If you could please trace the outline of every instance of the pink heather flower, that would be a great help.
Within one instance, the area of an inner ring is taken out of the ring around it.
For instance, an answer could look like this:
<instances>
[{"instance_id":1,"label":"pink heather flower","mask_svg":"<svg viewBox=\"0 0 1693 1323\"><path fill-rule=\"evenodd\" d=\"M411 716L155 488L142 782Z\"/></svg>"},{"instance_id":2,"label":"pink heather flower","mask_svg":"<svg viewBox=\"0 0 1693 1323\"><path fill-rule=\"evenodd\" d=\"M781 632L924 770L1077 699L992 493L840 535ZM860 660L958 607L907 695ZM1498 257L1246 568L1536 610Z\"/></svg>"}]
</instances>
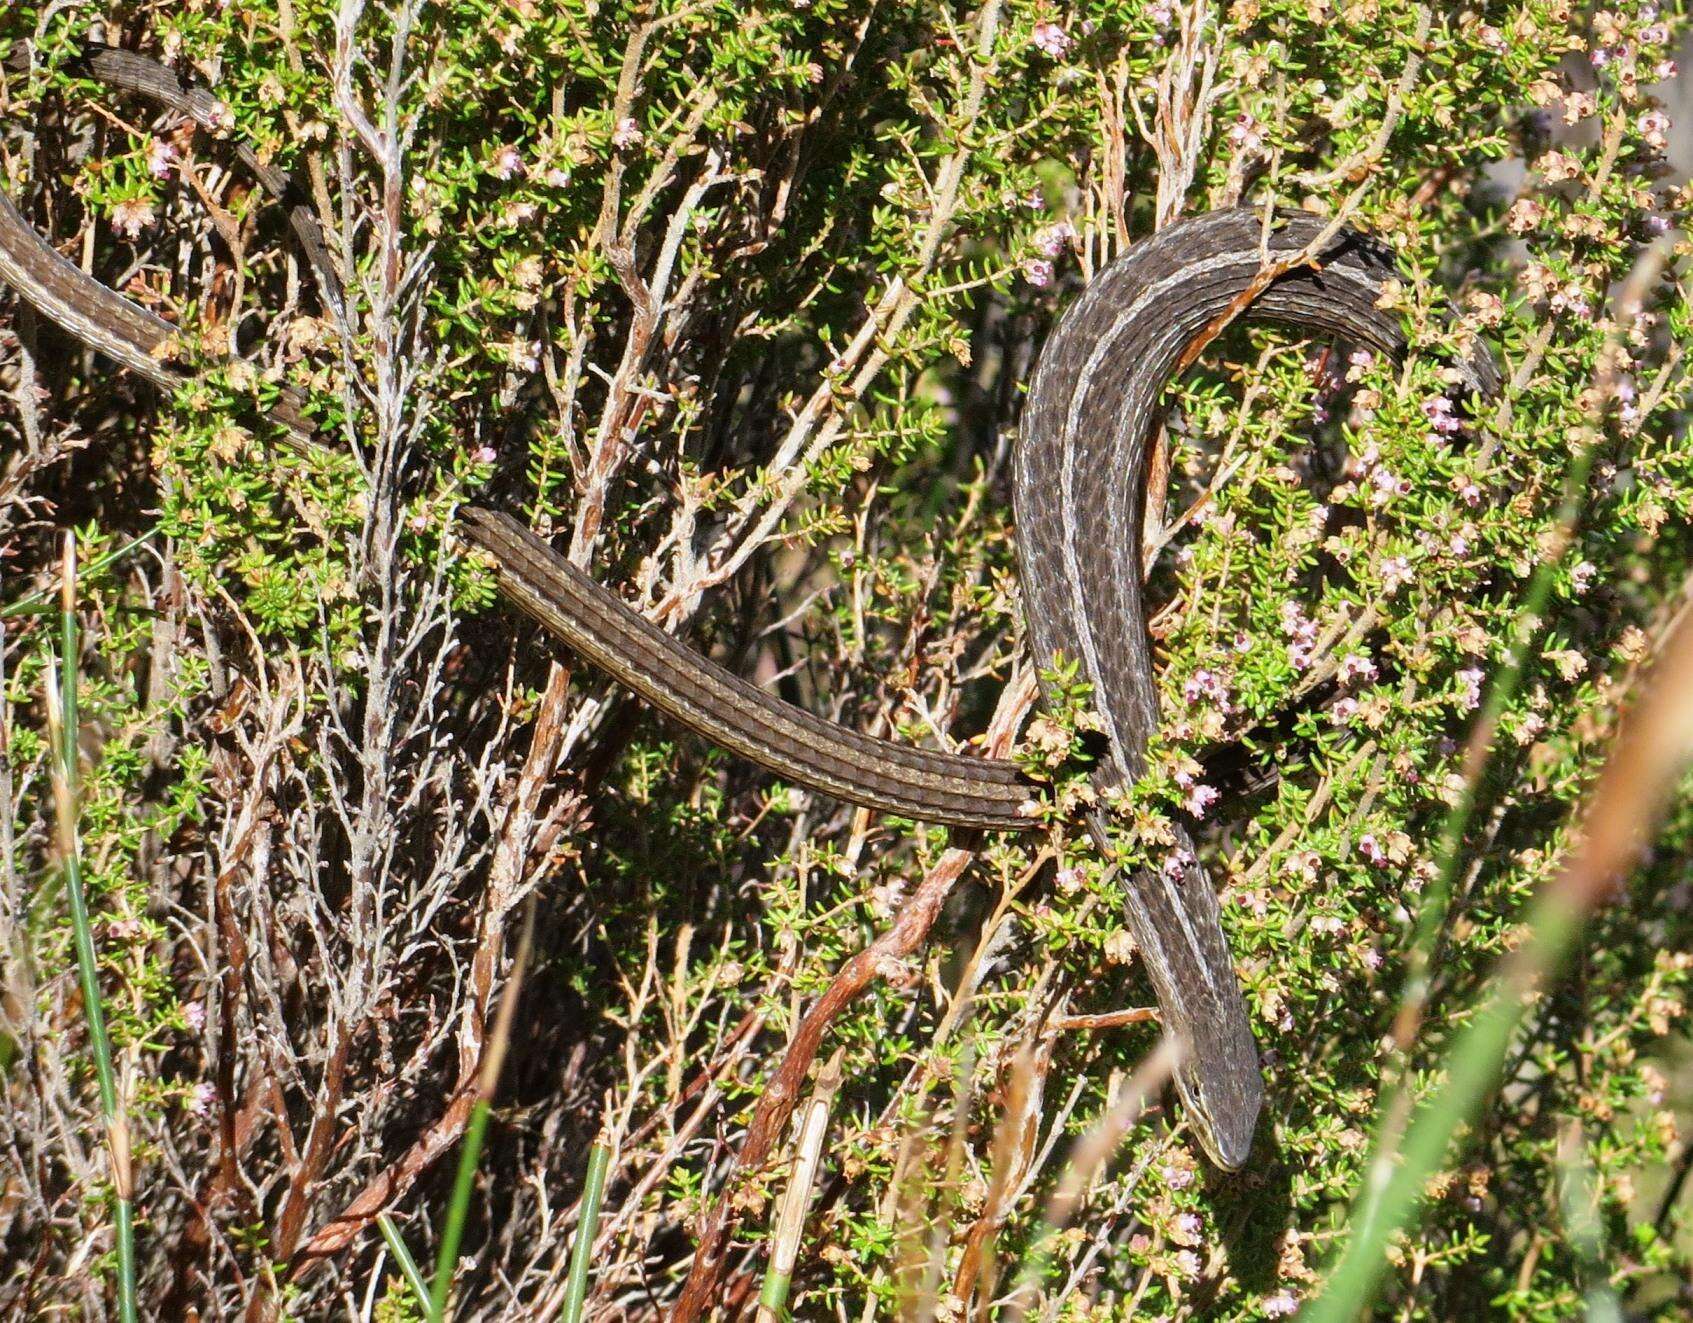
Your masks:
<instances>
[{"instance_id":1,"label":"pink heather flower","mask_svg":"<svg viewBox=\"0 0 1693 1323\"><path fill-rule=\"evenodd\" d=\"M1242 152L1249 153L1254 152L1262 145L1263 139L1262 126L1249 115L1241 114L1228 131L1228 137Z\"/></svg>"},{"instance_id":2,"label":"pink heather flower","mask_svg":"<svg viewBox=\"0 0 1693 1323\"><path fill-rule=\"evenodd\" d=\"M1402 485L1398 476L1385 466L1374 470L1369 481L1382 499L1404 493L1401 489Z\"/></svg>"},{"instance_id":3,"label":"pink heather flower","mask_svg":"<svg viewBox=\"0 0 1693 1323\"><path fill-rule=\"evenodd\" d=\"M1173 21L1174 15L1173 6L1170 0L1156 0L1147 7L1146 16L1157 27L1166 27Z\"/></svg>"},{"instance_id":4,"label":"pink heather flower","mask_svg":"<svg viewBox=\"0 0 1693 1323\"><path fill-rule=\"evenodd\" d=\"M1370 970L1377 970L1384 964L1384 958L1379 948L1372 946L1365 949L1361 957L1363 964Z\"/></svg>"},{"instance_id":5,"label":"pink heather flower","mask_svg":"<svg viewBox=\"0 0 1693 1323\"><path fill-rule=\"evenodd\" d=\"M1665 59L1658 62L1654 69L1654 77L1659 81L1667 81L1677 76L1679 68L1677 61L1673 59Z\"/></svg>"},{"instance_id":6,"label":"pink heather flower","mask_svg":"<svg viewBox=\"0 0 1693 1323\"><path fill-rule=\"evenodd\" d=\"M1388 856L1373 834L1367 833L1359 838L1358 845L1361 854L1371 863L1378 866L1387 862Z\"/></svg>"},{"instance_id":7,"label":"pink heather flower","mask_svg":"<svg viewBox=\"0 0 1693 1323\"><path fill-rule=\"evenodd\" d=\"M525 173L526 167L521 155L515 147L505 144L495 151L488 164L488 171L501 180L510 180L521 176Z\"/></svg>"},{"instance_id":8,"label":"pink heather flower","mask_svg":"<svg viewBox=\"0 0 1693 1323\"><path fill-rule=\"evenodd\" d=\"M1299 1300L1291 1291L1283 1290L1263 1301L1261 1308L1267 1317L1285 1317L1296 1313L1299 1307Z\"/></svg>"},{"instance_id":9,"label":"pink heather flower","mask_svg":"<svg viewBox=\"0 0 1693 1323\"><path fill-rule=\"evenodd\" d=\"M1336 915L1328 914L1321 914L1312 918L1309 923L1310 930L1320 935L1334 935L1343 931L1346 926L1345 921Z\"/></svg>"},{"instance_id":10,"label":"pink heather flower","mask_svg":"<svg viewBox=\"0 0 1693 1323\"><path fill-rule=\"evenodd\" d=\"M1166 857L1161 867L1163 875L1172 880L1180 880L1197 862L1196 857L1190 850L1179 848Z\"/></svg>"},{"instance_id":11,"label":"pink heather flower","mask_svg":"<svg viewBox=\"0 0 1693 1323\"><path fill-rule=\"evenodd\" d=\"M1607 49L1602 47L1597 47L1590 52L1589 58L1591 65L1596 69L1602 68L1609 64L1613 57Z\"/></svg>"},{"instance_id":12,"label":"pink heather flower","mask_svg":"<svg viewBox=\"0 0 1693 1323\"><path fill-rule=\"evenodd\" d=\"M1194 1180L1194 1174L1192 1170L1186 1167L1171 1164L1163 1167L1161 1173L1167 1185L1173 1190L1180 1190L1185 1189L1192 1185Z\"/></svg>"},{"instance_id":13,"label":"pink heather flower","mask_svg":"<svg viewBox=\"0 0 1693 1323\"><path fill-rule=\"evenodd\" d=\"M1571 282L1553 294L1548 301L1550 309L1556 313L1568 312L1580 318L1587 318L1591 316L1591 305L1584 290L1576 282Z\"/></svg>"},{"instance_id":14,"label":"pink heather flower","mask_svg":"<svg viewBox=\"0 0 1693 1323\"><path fill-rule=\"evenodd\" d=\"M1077 232L1071 222L1063 221L1047 227L1036 234L1033 241L1037 251L1047 258L1057 258L1077 236Z\"/></svg>"},{"instance_id":15,"label":"pink heather flower","mask_svg":"<svg viewBox=\"0 0 1693 1323\"><path fill-rule=\"evenodd\" d=\"M1460 430L1462 424L1460 419L1454 415L1452 400L1445 396L1438 396L1423 402L1423 409L1435 431L1443 435L1449 435Z\"/></svg>"},{"instance_id":16,"label":"pink heather flower","mask_svg":"<svg viewBox=\"0 0 1693 1323\"><path fill-rule=\"evenodd\" d=\"M552 188L563 188L569 185L571 178L569 170L560 166L551 166L546 173L545 182Z\"/></svg>"},{"instance_id":17,"label":"pink heather flower","mask_svg":"<svg viewBox=\"0 0 1693 1323\"><path fill-rule=\"evenodd\" d=\"M484 445L476 450L472 457L475 462L486 465L494 463L497 457L496 451L490 446Z\"/></svg>"},{"instance_id":18,"label":"pink heather flower","mask_svg":"<svg viewBox=\"0 0 1693 1323\"><path fill-rule=\"evenodd\" d=\"M1466 505L1473 507L1479 505L1482 493L1480 488L1472 481L1464 480L1457 489L1457 493Z\"/></svg>"},{"instance_id":19,"label":"pink heather flower","mask_svg":"<svg viewBox=\"0 0 1693 1323\"><path fill-rule=\"evenodd\" d=\"M1291 636L1287 649L1289 663L1297 670L1307 669L1311 662L1317 635L1317 626L1315 622L1305 617L1296 603L1284 602L1282 608L1282 624L1284 631Z\"/></svg>"},{"instance_id":20,"label":"pink heather flower","mask_svg":"<svg viewBox=\"0 0 1693 1323\"><path fill-rule=\"evenodd\" d=\"M160 138L154 138L149 151L149 172L156 178L167 177L176 166L180 158L177 148L167 140Z\"/></svg>"},{"instance_id":21,"label":"pink heather flower","mask_svg":"<svg viewBox=\"0 0 1693 1323\"><path fill-rule=\"evenodd\" d=\"M1184 1249L1178 1251L1173 1257L1174 1263L1177 1269L1184 1277L1197 1277L1201 1269L1201 1263L1198 1257L1192 1250Z\"/></svg>"},{"instance_id":22,"label":"pink heather flower","mask_svg":"<svg viewBox=\"0 0 1693 1323\"><path fill-rule=\"evenodd\" d=\"M1654 23L1641 30L1638 37L1643 45L1663 45L1669 42L1669 34L1667 26L1662 23Z\"/></svg>"},{"instance_id":23,"label":"pink heather flower","mask_svg":"<svg viewBox=\"0 0 1693 1323\"><path fill-rule=\"evenodd\" d=\"M1316 633L1316 624L1307 618L1300 607L1296 602L1287 601L1281 605L1281 622L1284 632L1297 639L1308 641L1314 641Z\"/></svg>"},{"instance_id":24,"label":"pink heather flower","mask_svg":"<svg viewBox=\"0 0 1693 1323\"><path fill-rule=\"evenodd\" d=\"M1403 556L1389 557L1382 565L1380 573L1385 588L1390 595L1411 580L1412 574L1411 566L1407 558Z\"/></svg>"},{"instance_id":25,"label":"pink heather flower","mask_svg":"<svg viewBox=\"0 0 1693 1323\"><path fill-rule=\"evenodd\" d=\"M1360 706L1356 699L1349 696L1337 701L1331 708L1331 723L1337 726L1347 725L1356 714Z\"/></svg>"},{"instance_id":26,"label":"pink heather flower","mask_svg":"<svg viewBox=\"0 0 1693 1323\"><path fill-rule=\"evenodd\" d=\"M198 1032L203 1028L205 1021L205 1011L203 1003L199 999L183 1005L183 1012L184 1021L190 1032Z\"/></svg>"},{"instance_id":27,"label":"pink heather flower","mask_svg":"<svg viewBox=\"0 0 1693 1323\"><path fill-rule=\"evenodd\" d=\"M1174 1221L1174 1228L1177 1235L1183 1237L1190 1243L1198 1240L1203 1232L1203 1220L1196 1214L1189 1212L1178 1215Z\"/></svg>"},{"instance_id":28,"label":"pink heather flower","mask_svg":"<svg viewBox=\"0 0 1693 1323\"><path fill-rule=\"evenodd\" d=\"M1038 288L1045 288L1051 283L1054 272L1053 264L1048 260L1040 258L1026 260L1023 265L1023 273L1028 283Z\"/></svg>"},{"instance_id":29,"label":"pink heather flower","mask_svg":"<svg viewBox=\"0 0 1693 1323\"><path fill-rule=\"evenodd\" d=\"M1060 59L1069 51L1073 44L1073 40L1060 24L1049 22L1042 22L1035 25L1031 35L1032 43L1040 50L1051 58Z\"/></svg>"},{"instance_id":30,"label":"pink heather flower","mask_svg":"<svg viewBox=\"0 0 1693 1323\"><path fill-rule=\"evenodd\" d=\"M1252 650L1253 642L1250 636L1244 632L1239 632L1232 643L1233 651L1238 654L1248 653Z\"/></svg>"},{"instance_id":31,"label":"pink heather flower","mask_svg":"<svg viewBox=\"0 0 1693 1323\"><path fill-rule=\"evenodd\" d=\"M1375 680L1378 674L1377 668L1370 658L1362 654L1352 653L1343 658L1339 667L1339 678L1342 683L1351 683L1358 680L1369 682Z\"/></svg>"},{"instance_id":32,"label":"pink heather flower","mask_svg":"<svg viewBox=\"0 0 1693 1323\"><path fill-rule=\"evenodd\" d=\"M1060 869L1056 873L1054 879L1054 885L1059 892L1067 895L1074 894L1082 885L1084 878L1084 873L1082 868L1072 866Z\"/></svg>"},{"instance_id":33,"label":"pink heather flower","mask_svg":"<svg viewBox=\"0 0 1693 1323\"><path fill-rule=\"evenodd\" d=\"M1229 707L1227 685L1214 671L1202 668L1189 677L1184 684L1184 697L1190 702L1197 702L1203 699L1209 699L1225 709Z\"/></svg>"},{"instance_id":34,"label":"pink heather flower","mask_svg":"<svg viewBox=\"0 0 1693 1323\"><path fill-rule=\"evenodd\" d=\"M194 1087L186 1106L192 1115L203 1116L207 1114L216 1099L216 1089L210 1082L203 1082Z\"/></svg>"},{"instance_id":35,"label":"pink heather flower","mask_svg":"<svg viewBox=\"0 0 1693 1323\"><path fill-rule=\"evenodd\" d=\"M1583 561L1573 567L1571 574L1572 585L1577 593L1585 593L1590 587L1597 572L1596 568L1591 562Z\"/></svg>"},{"instance_id":36,"label":"pink heather flower","mask_svg":"<svg viewBox=\"0 0 1693 1323\"><path fill-rule=\"evenodd\" d=\"M1523 234L1534 229L1543 221L1545 214L1544 206L1535 199L1524 197L1515 201L1506 214L1505 221L1507 229L1516 234Z\"/></svg>"},{"instance_id":37,"label":"pink heather flower","mask_svg":"<svg viewBox=\"0 0 1693 1323\"><path fill-rule=\"evenodd\" d=\"M1660 151L1668 147L1668 134L1671 127L1671 119L1661 110L1653 109L1642 114L1637 122L1637 127L1647 143Z\"/></svg>"},{"instance_id":38,"label":"pink heather flower","mask_svg":"<svg viewBox=\"0 0 1693 1323\"><path fill-rule=\"evenodd\" d=\"M152 202L142 199L120 201L113 209L111 219L114 229L127 237L134 238L156 222L156 213Z\"/></svg>"},{"instance_id":39,"label":"pink heather flower","mask_svg":"<svg viewBox=\"0 0 1693 1323\"><path fill-rule=\"evenodd\" d=\"M1462 531L1451 537L1448 544L1450 552L1454 555L1460 557L1467 555L1470 548L1470 543L1468 538Z\"/></svg>"},{"instance_id":40,"label":"pink heather flower","mask_svg":"<svg viewBox=\"0 0 1693 1323\"><path fill-rule=\"evenodd\" d=\"M1460 697L1465 710L1474 710L1480 702L1483 673L1479 668L1465 668L1456 674L1460 689Z\"/></svg>"},{"instance_id":41,"label":"pink heather flower","mask_svg":"<svg viewBox=\"0 0 1693 1323\"><path fill-rule=\"evenodd\" d=\"M623 149L637 144L643 140L644 134L640 127L633 118L625 117L618 122L612 138L613 147Z\"/></svg>"},{"instance_id":42,"label":"pink heather flower","mask_svg":"<svg viewBox=\"0 0 1693 1323\"><path fill-rule=\"evenodd\" d=\"M1215 804L1219 797L1219 792L1213 788L1202 783L1196 783L1189 791L1185 804L1186 811L1194 818L1203 818L1211 806Z\"/></svg>"}]
</instances>

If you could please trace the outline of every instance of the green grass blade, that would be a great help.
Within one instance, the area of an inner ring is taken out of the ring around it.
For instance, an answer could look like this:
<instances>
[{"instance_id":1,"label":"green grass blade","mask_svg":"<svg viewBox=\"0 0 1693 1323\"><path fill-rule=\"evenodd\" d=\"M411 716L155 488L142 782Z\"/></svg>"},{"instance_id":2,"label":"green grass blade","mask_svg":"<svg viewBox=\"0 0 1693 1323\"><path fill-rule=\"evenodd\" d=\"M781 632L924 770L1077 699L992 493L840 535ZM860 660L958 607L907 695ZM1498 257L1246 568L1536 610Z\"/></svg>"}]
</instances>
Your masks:
<instances>
[{"instance_id":1,"label":"green grass blade","mask_svg":"<svg viewBox=\"0 0 1693 1323\"><path fill-rule=\"evenodd\" d=\"M1520 1005L1497 1045L1498 1059L1475 1065L1460 1079L1458 1053L1488 1050L1502 1021L1490 1017L1492 1004L1448 1053L1447 1061L1454 1074L1442 1094L1412 1120L1409 1089L1410 1057L1432 995L1435 952L1449 916L1469 824L1477 806L1500 719L1521 685L1532 643L1546 614L1556 571L1573 536L1586 503L1589 476L1603 440L1602 415L1585 433L1567 470L1548 552L1541 557L1511 624L1504 663L1490 680L1487 694L1464 753L1462 791L1444 818L1436 852L1437 875L1418 900L1406 979L1393 1032L1396 1057L1384 1073L1370 1158L1350 1221L1353 1230L1323 1302L1333 1295L1345 1269L1347 1290L1360 1284L1353 1253L1361 1243L1372 1242L1378 1254L1401 1221L1412 1216L1420 1185L1406 1198L1402 1187L1414 1142L1429 1144L1444 1121L1446 1128L1432 1161L1437 1164L1452 1133L1480 1102L1505 1055L1510 1035L1526 1009ZM1661 270L1667 250L1657 245L1642 256L1615 301L1620 321L1640 305L1646 290ZM1615 394L1615 364L1601 370L1596 385L1603 401ZM1551 968L1564 954L1562 948L1540 952ZM1371 1293L1379 1276L1379 1262L1366 1290ZM1361 1309L1371 1296L1363 1294L1351 1306ZM1394 1153L1403 1154L1406 1164L1394 1167ZM1386 1206L1391 1189L1395 1206Z\"/></svg>"},{"instance_id":2,"label":"green grass blade","mask_svg":"<svg viewBox=\"0 0 1693 1323\"><path fill-rule=\"evenodd\" d=\"M1441 1168L1458 1128L1472 1118L1496 1084L1510 1043L1539 992L1569 959L1590 913L1613 898L1652 835L1653 823L1693 753L1693 617L1683 619L1663 648L1642 696L1623 724L1583 813L1575 851L1527 915L1525 940L1503 959L1475 1018L1459 1032L1443 1060L1444 1082L1413 1115L1402 1144L1373 1149L1369 1170L1379 1183L1375 1194L1362 1199L1340 1259L1323 1293L1303 1315L1311 1323L1334 1323L1353 1318L1370 1304L1385 1269L1385 1249L1395 1232L1411 1223L1429 1179Z\"/></svg>"},{"instance_id":3,"label":"green grass blade","mask_svg":"<svg viewBox=\"0 0 1693 1323\"><path fill-rule=\"evenodd\" d=\"M385 1241L403 1276L416 1298L420 1308L426 1312L431 1308L432 1292L395 1221L388 1212L378 1214L377 1221Z\"/></svg>"},{"instance_id":4,"label":"green grass blade","mask_svg":"<svg viewBox=\"0 0 1693 1323\"><path fill-rule=\"evenodd\" d=\"M49 669L48 712L57 729L52 748L58 834L84 1013L93 1054L112 1171L119 1313L123 1323L133 1323L137 1317L133 1217L133 1180L128 1129L113 1065L99 982L97 958L81 871L78 824L79 770L78 730L79 645L76 606L76 571L74 535L66 533L62 582L59 673L56 687Z\"/></svg>"},{"instance_id":5,"label":"green grass blade","mask_svg":"<svg viewBox=\"0 0 1693 1323\"><path fill-rule=\"evenodd\" d=\"M1346 1248L1323 1293L1302 1314L1302 1323L1343 1323L1358 1316L1373 1298L1386 1266L1385 1250L1392 1235L1411 1220L1428 1180L1439 1170L1455 1131L1472 1116L1495 1084L1511 1038L1529 1007L1528 989L1520 978L1501 977L1480 1013L1456 1040L1447 1058L1448 1077L1444 1087L1415 1114L1400 1150L1400 1160L1349 1234ZM1529 921L1533 935L1522 951L1525 966L1548 970L1561 962L1580 931L1580 913L1563 904L1543 903Z\"/></svg>"},{"instance_id":6,"label":"green grass blade","mask_svg":"<svg viewBox=\"0 0 1693 1323\"><path fill-rule=\"evenodd\" d=\"M10 618L15 616L50 613L54 609L49 601L53 589L49 586L26 595L14 604L0 609L0 618ZM153 538L159 530L155 527L91 562L83 572L89 574L97 573L124 557Z\"/></svg>"},{"instance_id":7,"label":"green grass blade","mask_svg":"<svg viewBox=\"0 0 1693 1323\"><path fill-rule=\"evenodd\" d=\"M561 1323L581 1323L586 1297L593 1246L597 1233L610 1155L610 1146L598 1141L591 1147L581 1207L581 1213L573 1247L565 1296L561 1312Z\"/></svg>"},{"instance_id":8,"label":"green grass blade","mask_svg":"<svg viewBox=\"0 0 1693 1323\"><path fill-rule=\"evenodd\" d=\"M1560 1139L1558 1156L1560 1212L1569 1240L1583 1268L1585 1315L1588 1323L1623 1323L1622 1310L1605 1268L1605 1243L1604 1224L1599 1212L1599 1196L1585 1140L1579 1123L1571 1122Z\"/></svg>"},{"instance_id":9,"label":"green grass blade","mask_svg":"<svg viewBox=\"0 0 1693 1323\"><path fill-rule=\"evenodd\" d=\"M438 1252L429 1304L429 1323L440 1323L446 1316L447 1305L496 1085L509 1041L518 998L532 947L534 920L533 899L528 906L523 930L484 1054L477 1096L467 1125L454 1186Z\"/></svg>"},{"instance_id":10,"label":"green grass blade","mask_svg":"<svg viewBox=\"0 0 1693 1323\"><path fill-rule=\"evenodd\" d=\"M432 1288L429 1295L429 1323L441 1323L444 1317L476 1176L490 1108L486 1098L479 1098L473 1106L462 1145L459 1164L438 1254Z\"/></svg>"}]
</instances>

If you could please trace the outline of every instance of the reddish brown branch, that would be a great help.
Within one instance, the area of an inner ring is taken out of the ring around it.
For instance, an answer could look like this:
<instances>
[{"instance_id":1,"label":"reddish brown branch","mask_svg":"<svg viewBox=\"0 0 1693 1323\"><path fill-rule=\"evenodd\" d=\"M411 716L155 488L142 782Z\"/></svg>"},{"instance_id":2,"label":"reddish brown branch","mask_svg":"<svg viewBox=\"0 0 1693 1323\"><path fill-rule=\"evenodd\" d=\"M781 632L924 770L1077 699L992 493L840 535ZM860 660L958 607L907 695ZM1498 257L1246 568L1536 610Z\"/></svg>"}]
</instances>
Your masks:
<instances>
[{"instance_id":1,"label":"reddish brown branch","mask_svg":"<svg viewBox=\"0 0 1693 1323\"><path fill-rule=\"evenodd\" d=\"M887 970L918 950L926 939L950 891L976 854L973 848L951 847L942 855L901 908L891 927L870 945L848 960L802 1021L756 1107L739 1154L732 1163L720 1199L704 1221L690 1273L671 1318L673 1323L691 1323L704 1313L717 1293L738 1214L731 1196L739 1179L764 1167L786 1127L826 1033L837 1018ZM1004 756L1035 694L1033 675L1027 675L1007 687L989 731L987 743L989 756Z\"/></svg>"},{"instance_id":2,"label":"reddish brown branch","mask_svg":"<svg viewBox=\"0 0 1693 1323\"><path fill-rule=\"evenodd\" d=\"M1073 1014L1055 1018L1047 1027L1049 1032L1082 1031L1092 1031L1156 1021L1160 1018L1157 1008L1147 1007L1095 1014Z\"/></svg>"},{"instance_id":3,"label":"reddish brown branch","mask_svg":"<svg viewBox=\"0 0 1693 1323\"><path fill-rule=\"evenodd\" d=\"M824 1037L838 1016L875 982L882 970L915 952L927 936L948 894L974 856L974 850L949 848L901 908L891 928L849 960L801 1022L783 1060L761 1096L740 1153L732 1165L725 1189L733 1186L742 1173L756 1172L764 1165L785 1128ZM716 1291L736 1216L731 1199L724 1195L704 1223L690 1275L672 1317L673 1323L688 1323L702 1315Z\"/></svg>"},{"instance_id":4,"label":"reddish brown branch","mask_svg":"<svg viewBox=\"0 0 1693 1323\"><path fill-rule=\"evenodd\" d=\"M372 1178L340 1214L319 1229L299 1252L296 1272L314 1261L340 1252L347 1248L379 1213L398 1199L430 1164L455 1144L466 1125L476 1096L476 1078L474 1074L452 1097L442 1116L419 1138L399 1161Z\"/></svg>"}]
</instances>

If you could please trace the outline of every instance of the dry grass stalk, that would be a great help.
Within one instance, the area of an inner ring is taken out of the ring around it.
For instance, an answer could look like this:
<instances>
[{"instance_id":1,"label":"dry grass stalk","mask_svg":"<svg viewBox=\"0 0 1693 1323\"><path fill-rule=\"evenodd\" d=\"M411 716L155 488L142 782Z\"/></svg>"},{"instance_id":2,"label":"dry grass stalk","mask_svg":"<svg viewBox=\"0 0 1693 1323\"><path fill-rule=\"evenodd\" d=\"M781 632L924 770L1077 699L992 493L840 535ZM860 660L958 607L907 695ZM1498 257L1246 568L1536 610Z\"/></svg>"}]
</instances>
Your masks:
<instances>
[{"instance_id":1,"label":"dry grass stalk","mask_svg":"<svg viewBox=\"0 0 1693 1323\"><path fill-rule=\"evenodd\" d=\"M771 1255L765 1287L758 1309L758 1323L777 1323L783 1311L797 1261L806 1218L828 1128L831 1107L841 1082L843 1053L839 1048L819 1073L813 1092L801 1110L794 1163L772 1237Z\"/></svg>"}]
</instances>

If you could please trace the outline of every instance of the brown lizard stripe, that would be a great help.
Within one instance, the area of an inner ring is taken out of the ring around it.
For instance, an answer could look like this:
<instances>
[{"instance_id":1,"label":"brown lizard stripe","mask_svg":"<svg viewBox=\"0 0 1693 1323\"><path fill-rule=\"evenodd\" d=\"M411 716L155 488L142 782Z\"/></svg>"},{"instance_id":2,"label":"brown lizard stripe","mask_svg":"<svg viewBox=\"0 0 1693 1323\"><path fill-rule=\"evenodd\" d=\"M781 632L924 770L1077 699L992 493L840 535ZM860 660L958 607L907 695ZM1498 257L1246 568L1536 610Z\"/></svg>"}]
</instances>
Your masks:
<instances>
[{"instance_id":1,"label":"brown lizard stripe","mask_svg":"<svg viewBox=\"0 0 1693 1323\"><path fill-rule=\"evenodd\" d=\"M182 378L154 355L175 332L172 326L107 288L59 255L20 215L8 196L0 192L0 277L31 303L41 315L81 341L166 389L174 388Z\"/></svg>"},{"instance_id":2,"label":"brown lizard stripe","mask_svg":"<svg viewBox=\"0 0 1693 1323\"><path fill-rule=\"evenodd\" d=\"M116 48L90 42L72 64L72 69L103 85L142 97L160 108L187 116L202 129L226 142L271 197L286 208L287 220L314 275L321 299L338 309L343 305L342 284L327 249L317 217L309 199L288 174L264 161L241 139L226 137L233 121L225 104L207 89L188 84L160 62Z\"/></svg>"},{"instance_id":3,"label":"brown lizard stripe","mask_svg":"<svg viewBox=\"0 0 1693 1323\"><path fill-rule=\"evenodd\" d=\"M1399 323L1375 305L1392 267L1384 252L1350 230L1260 290L1266 260L1278 266L1318 240L1325 222L1302 214L1280 215L1266 239L1260 213L1242 208L1182 221L1132 248L1091 283L1050 335L1030 388L1013 475L1022 593L1038 661L1079 660L1109 737L1109 756L1095 775L1100 788L1124 787L1136 778L1159 715L1142 591L1141 541L1148 453L1163 390L1190 350L1231 314L1332 334L1396 355L1405 348ZM461 512L463 534L493 560L502 593L573 650L683 725L784 778L851 802L917 819L973 828L1025 829L1032 788L1011 764L920 749L860 734L785 703L710 662L647 620L509 516L469 507ZM1125 915L1155 987L1165 1025L1188 1049L1176 1079L1198 1140L1219 1166L1238 1167L1249 1153L1263 1094L1257 1056L1211 886L1192 856L1190 837L1178 826L1170 865L1132 877ZM0 194L0 277L70 334L167 388L184 379L159 359L174 328L69 265ZM185 114L215 133L227 127L221 103L145 57L94 47L81 61L89 76ZM237 153L284 206L326 301L339 308L342 290L313 215L288 178L236 143ZM1498 387L1494 362L1479 348L1463 366L1470 388L1488 394ZM302 444L311 431L294 398L286 398L276 417ZM1097 816L1089 827L1106 844L1108 824Z\"/></svg>"},{"instance_id":4,"label":"brown lizard stripe","mask_svg":"<svg viewBox=\"0 0 1693 1323\"><path fill-rule=\"evenodd\" d=\"M464 534L493 559L503 593L580 655L689 728L789 780L859 804L918 819L968 827L1020 830L1032 824L1021 811L1033 795L1010 764L937 753L866 736L780 701L704 658L636 613L509 516L477 508L461 510Z\"/></svg>"}]
</instances>

